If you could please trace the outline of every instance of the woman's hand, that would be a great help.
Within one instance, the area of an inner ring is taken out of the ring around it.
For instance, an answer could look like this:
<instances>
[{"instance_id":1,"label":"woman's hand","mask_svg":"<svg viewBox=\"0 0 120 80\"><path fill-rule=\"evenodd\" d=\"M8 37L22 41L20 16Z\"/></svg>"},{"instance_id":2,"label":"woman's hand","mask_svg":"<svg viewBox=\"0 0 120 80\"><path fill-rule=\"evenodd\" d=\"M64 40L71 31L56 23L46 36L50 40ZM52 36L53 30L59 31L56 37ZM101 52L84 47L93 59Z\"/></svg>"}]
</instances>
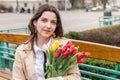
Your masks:
<instances>
[{"instance_id":1,"label":"woman's hand","mask_svg":"<svg viewBox=\"0 0 120 80\"><path fill-rule=\"evenodd\" d=\"M49 79L45 79L48 80L57 80L57 78L47 78Z\"/></svg>"}]
</instances>

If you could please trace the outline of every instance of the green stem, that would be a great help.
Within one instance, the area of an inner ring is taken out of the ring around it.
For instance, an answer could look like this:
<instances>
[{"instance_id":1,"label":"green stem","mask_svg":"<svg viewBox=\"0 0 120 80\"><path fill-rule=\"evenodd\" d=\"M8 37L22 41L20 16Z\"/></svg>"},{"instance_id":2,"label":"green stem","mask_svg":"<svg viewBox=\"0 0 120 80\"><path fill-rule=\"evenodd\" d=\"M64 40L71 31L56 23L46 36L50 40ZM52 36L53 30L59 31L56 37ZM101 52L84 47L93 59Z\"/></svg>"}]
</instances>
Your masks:
<instances>
[{"instance_id":1,"label":"green stem","mask_svg":"<svg viewBox=\"0 0 120 80\"><path fill-rule=\"evenodd\" d=\"M59 56L59 57L54 60L56 60L55 64L56 62L55 67L55 68L57 71L59 64L60 66L60 62L62 61L62 55Z\"/></svg>"},{"instance_id":2,"label":"green stem","mask_svg":"<svg viewBox=\"0 0 120 80\"><path fill-rule=\"evenodd\" d=\"M66 64L63 66L62 70L65 71L67 67L68 67L73 64L76 64L76 56L72 56L72 58L70 55L69 57L66 61Z\"/></svg>"}]
</instances>

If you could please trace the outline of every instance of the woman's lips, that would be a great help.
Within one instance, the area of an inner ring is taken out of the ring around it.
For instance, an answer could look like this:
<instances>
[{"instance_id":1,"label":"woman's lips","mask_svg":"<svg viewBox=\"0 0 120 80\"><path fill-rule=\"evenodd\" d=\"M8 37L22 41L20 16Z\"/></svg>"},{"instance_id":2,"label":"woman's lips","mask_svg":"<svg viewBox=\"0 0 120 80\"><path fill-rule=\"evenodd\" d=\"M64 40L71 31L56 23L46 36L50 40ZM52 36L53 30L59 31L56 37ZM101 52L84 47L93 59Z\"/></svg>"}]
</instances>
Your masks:
<instances>
[{"instance_id":1,"label":"woman's lips","mask_svg":"<svg viewBox=\"0 0 120 80\"><path fill-rule=\"evenodd\" d=\"M48 33L52 31L49 30L44 30L44 32Z\"/></svg>"}]
</instances>

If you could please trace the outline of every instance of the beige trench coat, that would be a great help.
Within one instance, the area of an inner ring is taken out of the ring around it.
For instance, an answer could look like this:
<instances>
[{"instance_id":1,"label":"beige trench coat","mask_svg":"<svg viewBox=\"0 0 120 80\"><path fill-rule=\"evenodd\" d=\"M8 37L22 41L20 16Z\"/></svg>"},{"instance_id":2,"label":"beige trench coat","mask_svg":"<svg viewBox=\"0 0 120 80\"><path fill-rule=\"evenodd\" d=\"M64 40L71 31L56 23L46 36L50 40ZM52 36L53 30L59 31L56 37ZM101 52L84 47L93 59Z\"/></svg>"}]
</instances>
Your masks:
<instances>
[{"instance_id":1,"label":"beige trench coat","mask_svg":"<svg viewBox=\"0 0 120 80\"><path fill-rule=\"evenodd\" d=\"M27 44L23 44L19 46L16 50L15 59L13 66L13 75L12 73L13 77L12 75L13 80L37 80L36 77L35 69L34 66L34 62L35 62L33 50L31 50L31 44L29 43ZM63 76L64 80L81 80L80 74L79 72L78 65L76 65L68 71L66 76ZM59 39L60 43L60 44L64 44L69 40L65 39Z\"/></svg>"}]
</instances>

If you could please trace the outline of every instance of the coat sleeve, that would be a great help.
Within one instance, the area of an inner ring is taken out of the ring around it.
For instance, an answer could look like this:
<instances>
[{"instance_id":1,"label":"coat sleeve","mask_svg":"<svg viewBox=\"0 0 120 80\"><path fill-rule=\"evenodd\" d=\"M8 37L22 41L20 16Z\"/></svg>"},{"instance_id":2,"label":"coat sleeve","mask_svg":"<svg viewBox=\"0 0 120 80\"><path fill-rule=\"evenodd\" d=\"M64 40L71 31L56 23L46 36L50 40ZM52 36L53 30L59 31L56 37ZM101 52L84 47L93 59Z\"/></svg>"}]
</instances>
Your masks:
<instances>
[{"instance_id":1,"label":"coat sleeve","mask_svg":"<svg viewBox=\"0 0 120 80\"><path fill-rule=\"evenodd\" d=\"M64 79L65 80L83 80L81 78L81 74L80 76L78 65L76 65L70 69L67 73L67 75L63 77Z\"/></svg>"},{"instance_id":2,"label":"coat sleeve","mask_svg":"<svg viewBox=\"0 0 120 80\"><path fill-rule=\"evenodd\" d=\"M15 60L13 66L12 79L15 80L26 80L25 77L23 70L22 64L21 51L18 49L17 48L15 55Z\"/></svg>"}]
</instances>

